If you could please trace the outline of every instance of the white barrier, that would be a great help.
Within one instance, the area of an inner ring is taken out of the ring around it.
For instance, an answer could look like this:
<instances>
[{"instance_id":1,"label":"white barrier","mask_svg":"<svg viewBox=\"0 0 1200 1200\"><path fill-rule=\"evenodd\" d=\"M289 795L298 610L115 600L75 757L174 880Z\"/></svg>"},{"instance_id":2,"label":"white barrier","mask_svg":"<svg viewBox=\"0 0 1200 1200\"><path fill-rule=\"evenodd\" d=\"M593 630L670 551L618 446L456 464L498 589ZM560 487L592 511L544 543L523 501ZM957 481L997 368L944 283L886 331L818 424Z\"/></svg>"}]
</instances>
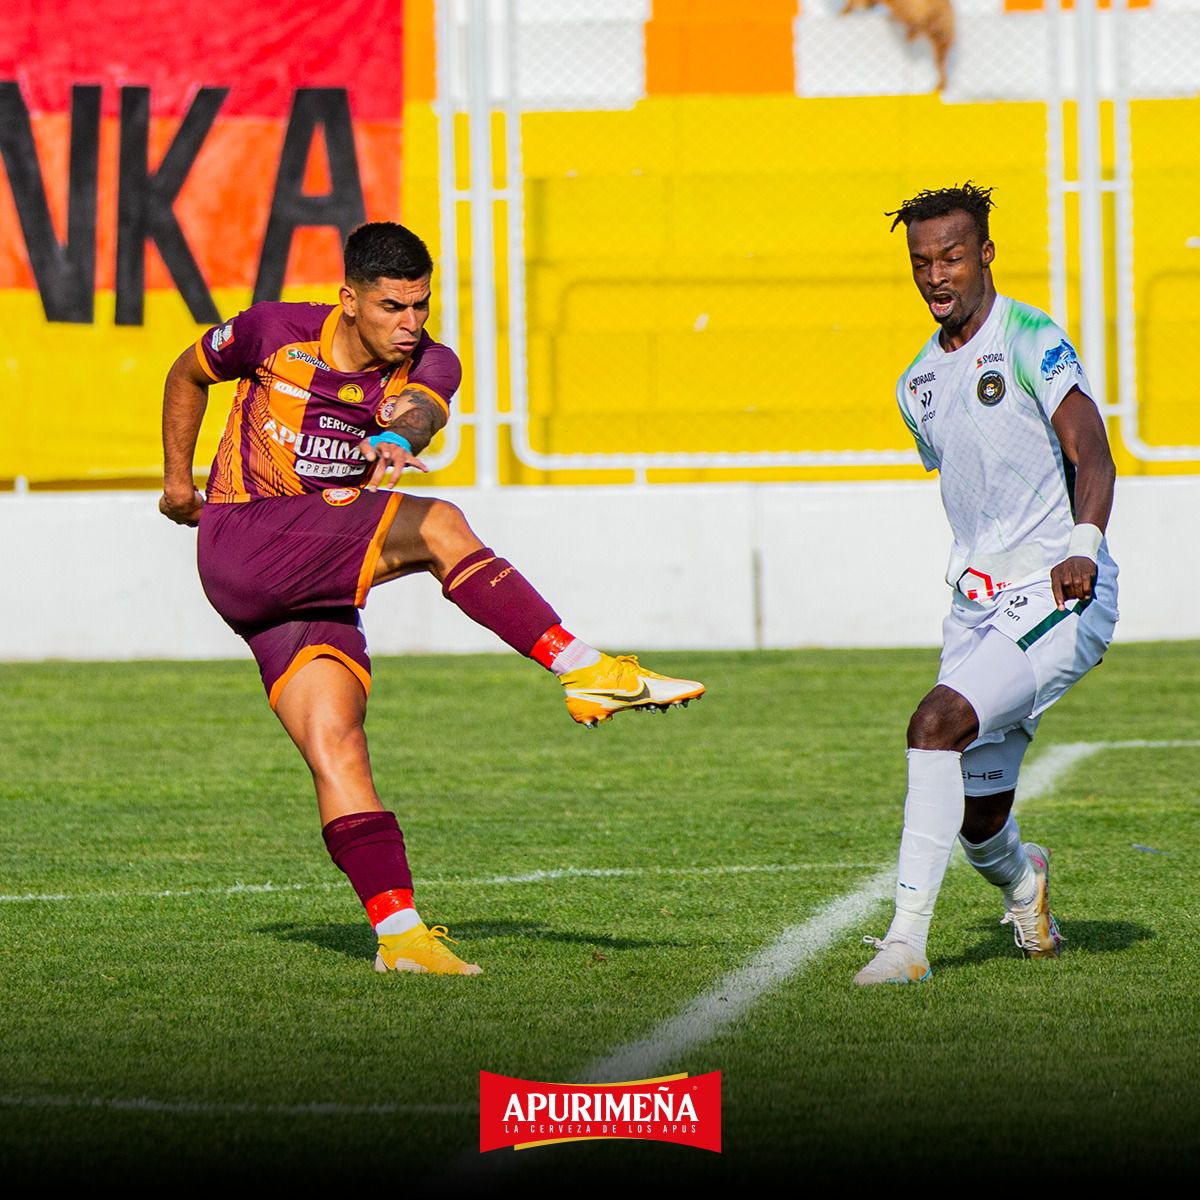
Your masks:
<instances>
[{"instance_id":1,"label":"white barrier","mask_svg":"<svg viewBox=\"0 0 1200 1200\"><path fill-rule=\"evenodd\" d=\"M934 483L859 483L610 488L449 489L441 494L461 506L484 541L516 563L556 606L568 628L610 649L937 645L949 591L941 581L950 537ZM0 539L4 563L0 594L0 660L244 657L246 649L209 608L194 571L195 533L169 523L155 511L156 495L140 492L0 496ZM1200 476L1119 480L1109 543L1122 568L1120 639L1200 638L1200 558L1194 550L1194 530L1200 522ZM502 644L443 600L431 577L409 577L375 591L363 617L376 654L502 650Z\"/></svg>"}]
</instances>

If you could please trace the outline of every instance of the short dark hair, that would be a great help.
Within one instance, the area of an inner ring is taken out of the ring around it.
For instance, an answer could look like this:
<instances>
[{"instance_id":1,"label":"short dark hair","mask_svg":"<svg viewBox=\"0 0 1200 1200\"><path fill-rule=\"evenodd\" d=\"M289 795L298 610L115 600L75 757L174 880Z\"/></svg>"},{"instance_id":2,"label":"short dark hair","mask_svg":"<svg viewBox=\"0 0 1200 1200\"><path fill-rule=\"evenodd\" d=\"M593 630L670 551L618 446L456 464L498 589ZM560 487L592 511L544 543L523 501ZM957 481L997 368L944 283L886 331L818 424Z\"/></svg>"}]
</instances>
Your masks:
<instances>
[{"instance_id":1,"label":"short dark hair","mask_svg":"<svg viewBox=\"0 0 1200 1200\"><path fill-rule=\"evenodd\" d=\"M425 243L409 229L395 222L373 222L359 225L346 239L344 250L345 277L348 282L371 284L381 278L408 280L417 280L432 272L433 262Z\"/></svg>"},{"instance_id":2,"label":"short dark hair","mask_svg":"<svg viewBox=\"0 0 1200 1200\"><path fill-rule=\"evenodd\" d=\"M906 229L914 222L945 216L957 211L965 212L972 220L979 234L981 244L989 239L989 214L994 206L991 196L993 189L976 186L968 180L965 184L936 190L924 190L902 204L899 209L884 214L894 218L891 229L902 223Z\"/></svg>"}]
</instances>

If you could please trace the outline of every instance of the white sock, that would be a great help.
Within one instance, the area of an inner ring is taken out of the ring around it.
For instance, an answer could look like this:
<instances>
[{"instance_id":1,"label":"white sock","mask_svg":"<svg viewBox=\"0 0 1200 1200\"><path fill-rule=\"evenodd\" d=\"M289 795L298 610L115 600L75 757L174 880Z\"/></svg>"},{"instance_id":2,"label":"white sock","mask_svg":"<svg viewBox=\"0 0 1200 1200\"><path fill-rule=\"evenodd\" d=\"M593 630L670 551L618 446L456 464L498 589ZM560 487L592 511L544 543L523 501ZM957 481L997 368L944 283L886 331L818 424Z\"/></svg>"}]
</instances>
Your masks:
<instances>
[{"instance_id":1,"label":"white sock","mask_svg":"<svg viewBox=\"0 0 1200 1200\"><path fill-rule=\"evenodd\" d=\"M957 752L908 749L908 782L903 831L899 855L896 895L896 910L887 938L906 942L924 955L934 906L964 814L964 791L961 773L961 754Z\"/></svg>"},{"instance_id":2,"label":"white sock","mask_svg":"<svg viewBox=\"0 0 1200 1200\"><path fill-rule=\"evenodd\" d=\"M960 835L960 841L968 861L988 881L1003 890L1006 901L1011 905L1023 906L1031 902L1036 894L1036 875L1021 842L1019 829L1014 817L1010 814L1005 824L997 834L977 845L972 844Z\"/></svg>"},{"instance_id":3,"label":"white sock","mask_svg":"<svg viewBox=\"0 0 1200 1200\"><path fill-rule=\"evenodd\" d=\"M600 652L576 636L553 659L550 669L557 676L593 665L599 662L601 657Z\"/></svg>"},{"instance_id":4,"label":"white sock","mask_svg":"<svg viewBox=\"0 0 1200 1200\"><path fill-rule=\"evenodd\" d=\"M401 909L389 915L374 926L374 930L377 935L394 934L404 933L422 922L415 908L409 908Z\"/></svg>"}]
</instances>

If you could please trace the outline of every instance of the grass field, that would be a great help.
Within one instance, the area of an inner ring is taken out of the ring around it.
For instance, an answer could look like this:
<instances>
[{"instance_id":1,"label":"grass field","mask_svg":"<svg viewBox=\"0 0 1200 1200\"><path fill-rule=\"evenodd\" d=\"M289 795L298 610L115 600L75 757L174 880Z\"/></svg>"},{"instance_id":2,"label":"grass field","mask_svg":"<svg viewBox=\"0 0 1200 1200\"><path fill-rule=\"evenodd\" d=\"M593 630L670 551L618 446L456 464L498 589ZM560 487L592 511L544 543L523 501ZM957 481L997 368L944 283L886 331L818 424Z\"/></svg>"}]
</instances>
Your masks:
<instances>
[{"instance_id":1,"label":"grass field","mask_svg":"<svg viewBox=\"0 0 1200 1200\"><path fill-rule=\"evenodd\" d=\"M950 870L934 926L932 981L918 988L853 989L863 934L883 934L889 912L876 877L895 857L903 796L903 724L936 670L934 651L647 655L652 667L705 679L710 697L682 714L623 717L594 734L571 726L553 680L516 657L381 659L368 724L377 779L404 826L426 920L444 922L486 974L474 979L378 976L369 969L374 944L351 890L323 852L307 772L264 704L251 663L0 666L0 814L3 820L0 1167L5 1177L350 1181L473 1187L494 1177L531 1192L577 1180L737 1183L773 1175L920 1187L943 1181L1182 1175L1200 1159L1200 938L1197 934L1200 645L1122 645L1047 717L1027 763L1023 829L1054 850L1054 900L1069 948L1057 963L1017 957L997 893L960 862ZM645 1065L645 1073L723 1071L724 1153L605 1141L478 1156L478 1071L575 1082L647 1038L621 1062ZM675 1042L656 1032L700 997L701 1011ZM783 968L726 978L761 954L778 964Z\"/></svg>"}]
</instances>

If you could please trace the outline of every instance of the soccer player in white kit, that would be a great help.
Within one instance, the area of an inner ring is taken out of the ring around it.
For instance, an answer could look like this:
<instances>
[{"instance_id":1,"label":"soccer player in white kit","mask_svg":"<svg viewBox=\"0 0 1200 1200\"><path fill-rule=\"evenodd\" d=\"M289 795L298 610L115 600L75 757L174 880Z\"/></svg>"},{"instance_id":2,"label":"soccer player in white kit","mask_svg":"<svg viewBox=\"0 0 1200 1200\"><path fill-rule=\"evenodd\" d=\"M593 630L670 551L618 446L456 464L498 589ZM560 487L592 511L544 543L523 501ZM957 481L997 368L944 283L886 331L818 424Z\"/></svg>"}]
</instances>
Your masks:
<instances>
[{"instance_id":1,"label":"soccer player in white kit","mask_svg":"<svg viewBox=\"0 0 1200 1200\"><path fill-rule=\"evenodd\" d=\"M1048 854L1042 846L1023 842L1011 812L1021 760L1043 712L1099 661L1110 643L1117 618L1117 569L1103 539L1113 500L1115 471L1102 418L1071 340L1045 313L996 293L990 268L996 252L988 230L991 190L967 185L921 193L889 215L905 225L913 279L939 328L898 380L897 401L927 470L939 470L941 495L954 538L946 580L953 591L937 685L920 702L907 729L908 782L893 921L884 939L864 938L878 953L855 977L856 984L920 982L930 975L926 946L933 909L957 834L970 864L1002 892L1016 944L1028 958L1057 957L1062 941L1048 902Z\"/></svg>"}]
</instances>

